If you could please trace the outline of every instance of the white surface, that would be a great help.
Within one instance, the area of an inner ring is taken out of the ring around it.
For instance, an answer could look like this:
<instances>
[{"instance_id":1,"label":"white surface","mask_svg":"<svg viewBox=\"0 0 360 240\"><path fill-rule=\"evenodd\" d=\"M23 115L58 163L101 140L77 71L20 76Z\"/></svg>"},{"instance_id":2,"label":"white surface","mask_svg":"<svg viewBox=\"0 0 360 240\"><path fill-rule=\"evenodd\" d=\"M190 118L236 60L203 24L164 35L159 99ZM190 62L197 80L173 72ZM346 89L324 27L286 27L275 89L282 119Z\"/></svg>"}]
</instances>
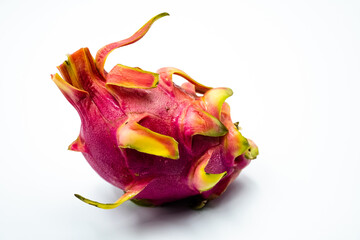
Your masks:
<instances>
[{"instance_id":1,"label":"white surface","mask_svg":"<svg viewBox=\"0 0 360 240\"><path fill-rule=\"evenodd\" d=\"M0 191L0 239L200 239L347 239L360 239L360 163L359 146L360 14L360 2L355 0L331 1L310 0L298 1L265 0L233 1L181 1L89 1L1 1L0 6L0 133L1 158ZM153 16L165 11L172 16L160 19L140 42L113 52L108 59L107 69L118 63L154 71L163 66L173 66L184 70L200 82L212 86L225 86L233 88L234 94L228 101L232 107L232 118L243 126L243 134L256 142L260 149L259 158L252 163L221 198L212 202L202 211L194 211L183 208L144 208L128 203L112 211L101 210L82 203L74 197L73 192L101 201L112 201L122 193L98 177L80 154L66 150L68 144L77 137L80 125L79 116L50 79L50 74L57 72L56 66L62 63L67 53L71 53L82 47L89 47L93 54L105 44L128 37Z\"/></svg>"}]
</instances>

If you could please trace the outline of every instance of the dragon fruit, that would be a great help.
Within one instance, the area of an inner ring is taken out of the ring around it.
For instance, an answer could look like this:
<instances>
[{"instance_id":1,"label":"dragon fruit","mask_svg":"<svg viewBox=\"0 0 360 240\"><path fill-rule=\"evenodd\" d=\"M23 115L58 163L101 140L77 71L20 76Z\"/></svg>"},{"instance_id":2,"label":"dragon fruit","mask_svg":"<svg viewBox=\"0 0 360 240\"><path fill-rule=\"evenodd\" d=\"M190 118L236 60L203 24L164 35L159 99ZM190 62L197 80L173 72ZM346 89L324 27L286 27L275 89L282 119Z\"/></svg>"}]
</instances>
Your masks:
<instances>
[{"instance_id":1,"label":"dragon fruit","mask_svg":"<svg viewBox=\"0 0 360 240\"><path fill-rule=\"evenodd\" d=\"M252 141L243 137L239 131L238 123L232 123L230 116L230 109L225 100L234 93L228 88L211 88L197 82L183 71L171 67L161 68L156 73L143 70L138 67L130 67L118 64L109 73L104 70L105 61L110 52L117 48L136 42L144 36L155 21L169 14L163 13L151 19L133 35L127 39L109 44L99 50L94 60L88 48L82 48L69 56L67 60L57 68L63 77L56 73L52 75L52 79L66 98L75 108L80 115L81 127L79 137L69 146L69 150L81 152L94 170L108 182L123 190L124 194L115 202L106 204L93 201L76 194L77 198L89 204L106 209L114 208L129 200L142 205L161 205L165 203L192 197L200 200L198 207L203 207L207 201L220 196L246 165L258 155L258 148ZM188 81L180 86L173 83L172 78L174 74L182 77Z\"/></svg>"}]
</instances>

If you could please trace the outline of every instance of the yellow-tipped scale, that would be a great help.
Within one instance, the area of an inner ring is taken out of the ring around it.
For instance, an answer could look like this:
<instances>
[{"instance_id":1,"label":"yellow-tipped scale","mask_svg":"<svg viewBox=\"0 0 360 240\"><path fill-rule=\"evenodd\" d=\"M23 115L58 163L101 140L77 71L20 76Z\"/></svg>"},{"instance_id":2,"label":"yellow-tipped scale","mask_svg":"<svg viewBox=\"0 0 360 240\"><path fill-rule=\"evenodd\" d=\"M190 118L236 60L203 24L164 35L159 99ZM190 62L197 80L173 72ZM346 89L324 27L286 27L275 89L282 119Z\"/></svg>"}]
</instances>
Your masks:
<instances>
[{"instance_id":1,"label":"yellow-tipped scale","mask_svg":"<svg viewBox=\"0 0 360 240\"><path fill-rule=\"evenodd\" d=\"M247 139L250 145L246 151L245 152L245 156L246 158L251 160L256 159L257 155L258 157L259 151L257 146L252 140L248 139Z\"/></svg>"},{"instance_id":2,"label":"yellow-tipped scale","mask_svg":"<svg viewBox=\"0 0 360 240\"><path fill-rule=\"evenodd\" d=\"M211 189L225 176L227 172L226 171L222 173L216 174L211 174L206 172L205 169L210 159L213 152L213 149L211 149L205 153L199 160L199 163L195 169L192 176L190 178L194 186L200 193Z\"/></svg>"},{"instance_id":3,"label":"yellow-tipped scale","mask_svg":"<svg viewBox=\"0 0 360 240\"><path fill-rule=\"evenodd\" d=\"M85 145L80 136L78 136L78 138L69 145L68 150L70 150L80 152L85 152Z\"/></svg>"},{"instance_id":4,"label":"yellow-tipped scale","mask_svg":"<svg viewBox=\"0 0 360 240\"><path fill-rule=\"evenodd\" d=\"M142 126L133 120L128 120L123 123L117 130L117 138L118 144L120 148L129 148L134 149L140 152L155 155L172 159L179 159L178 142L174 138L154 132L147 128Z\"/></svg>"},{"instance_id":5,"label":"yellow-tipped scale","mask_svg":"<svg viewBox=\"0 0 360 240\"><path fill-rule=\"evenodd\" d=\"M228 97L232 96L233 92L230 88L213 88L205 93L202 99L205 105L206 110L211 114L216 117L220 120L222 106L224 102Z\"/></svg>"},{"instance_id":6,"label":"yellow-tipped scale","mask_svg":"<svg viewBox=\"0 0 360 240\"><path fill-rule=\"evenodd\" d=\"M184 119L184 130L188 135L192 136L197 135L210 136L215 137L224 136L228 131L226 127L215 117L208 113L197 108L192 108L192 107L187 110L186 115Z\"/></svg>"},{"instance_id":7,"label":"yellow-tipped scale","mask_svg":"<svg viewBox=\"0 0 360 240\"><path fill-rule=\"evenodd\" d=\"M85 198L78 194L74 194L77 198L86 203L103 209L111 209L115 208L119 206L126 201L129 200L138 194L139 193L133 192L127 192L119 198L116 202L112 203L101 203Z\"/></svg>"},{"instance_id":8,"label":"yellow-tipped scale","mask_svg":"<svg viewBox=\"0 0 360 240\"><path fill-rule=\"evenodd\" d=\"M86 203L103 209L111 209L115 208L119 206L126 201L131 199L137 195L148 185L150 181L146 181L142 183L137 183L132 185L118 200L113 203L101 203L85 198L78 194L74 194L77 198Z\"/></svg>"},{"instance_id":9,"label":"yellow-tipped scale","mask_svg":"<svg viewBox=\"0 0 360 240\"><path fill-rule=\"evenodd\" d=\"M87 91L80 89L77 88L73 86L60 77L60 75L56 73L55 75L52 75L52 79L64 95L70 100L74 102L77 102L84 98L89 96L89 94Z\"/></svg>"},{"instance_id":10,"label":"yellow-tipped scale","mask_svg":"<svg viewBox=\"0 0 360 240\"><path fill-rule=\"evenodd\" d=\"M164 67L166 68L162 68L157 71L162 77L163 75L163 79L166 83L168 85L172 86L173 82L172 81L172 75L175 75L173 74L180 76L184 78L195 86L195 91L200 93L204 93L213 88L203 85L196 81L183 71L179 69L171 67Z\"/></svg>"},{"instance_id":11,"label":"yellow-tipped scale","mask_svg":"<svg viewBox=\"0 0 360 240\"><path fill-rule=\"evenodd\" d=\"M159 19L170 14L165 12L160 14L159 14L152 18L145 24L135 33L130 37L126 39L106 45L97 52L95 60L96 66L100 73L105 79L106 77L106 72L104 69L105 62L107 57L114 49L131 44L137 41L143 37L148 31L154 22Z\"/></svg>"},{"instance_id":12,"label":"yellow-tipped scale","mask_svg":"<svg viewBox=\"0 0 360 240\"><path fill-rule=\"evenodd\" d=\"M159 81L159 76L157 73L153 73L148 71L145 71L139 68L134 68L126 66L118 64L108 73L106 81L106 85L113 85L128 88L136 88L145 89L152 88L156 87Z\"/></svg>"}]
</instances>

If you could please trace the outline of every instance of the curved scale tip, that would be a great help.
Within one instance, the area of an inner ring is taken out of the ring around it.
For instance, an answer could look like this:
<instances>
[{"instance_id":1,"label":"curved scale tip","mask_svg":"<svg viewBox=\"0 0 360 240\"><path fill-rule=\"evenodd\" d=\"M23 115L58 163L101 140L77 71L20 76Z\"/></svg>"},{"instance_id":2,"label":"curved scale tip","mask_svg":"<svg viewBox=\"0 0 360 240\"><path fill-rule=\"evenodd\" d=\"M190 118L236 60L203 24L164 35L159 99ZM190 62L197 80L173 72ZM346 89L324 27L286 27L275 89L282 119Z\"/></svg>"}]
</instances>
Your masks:
<instances>
[{"instance_id":1,"label":"curved scale tip","mask_svg":"<svg viewBox=\"0 0 360 240\"><path fill-rule=\"evenodd\" d=\"M82 89L77 88L70 84L62 78L60 76L57 72L56 74L52 75L51 76L52 79L57 86L64 95L72 104L76 104L77 103L84 98L88 97L89 95L90 94L86 91Z\"/></svg>"},{"instance_id":2,"label":"curved scale tip","mask_svg":"<svg viewBox=\"0 0 360 240\"><path fill-rule=\"evenodd\" d=\"M80 134L77 139L71 143L68 147L68 151L69 150L80 152L85 152L85 145L83 141L80 136Z\"/></svg>"},{"instance_id":3,"label":"curved scale tip","mask_svg":"<svg viewBox=\"0 0 360 240\"><path fill-rule=\"evenodd\" d=\"M131 195L131 194L126 193L115 202L113 203L100 203L86 198L78 194L75 194L73 195L82 201L90 205L92 205L99 208L106 209L111 209L115 208L119 206L124 202L130 199L136 195L136 194Z\"/></svg>"},{"instance_id":4,"label":"curved scale tip","mask_svg":"<svg viewBox=\"0 0 360 240\"><path fill-rule=\"evenodd\" d=\"M149 184L151 180L146 180L148 181L139 182L132 185L118 200L113 203L100 203L86 198L78 194L74 194L75 197L86 203L102 209L111 209L115 208L119 206L126 201L131 199L137 195Z\"/></svg>"},{"instance_id":5,"label":"curved scale tip","mask_svg":"<svg viewBox=\"0 0 360 240\"><path fill-rule=\"evenodd\" d=\"M156 87L159 81L159 77L157 73L153 73L148 71L145 71L139 68L134 68L118 64L108 73L106 81L106 85L111 85L128 88L132 88L147 89Z\"/></svg>"},{"instance_id":6,"label":"curved scale tip","mask_svg":"<svg viewBox=\"0 0 360 240\"><path fill-rule=\"evenodd\" d=\"M106 78L106 72L104 69L105 62L107 57L113 50L133 43L141 39L148 31L154 22L159 19L170 14L165 12L160 14L159 14L152 18L145 24L135 33L130 37L126 39L116 42L107 45L98 50L97 55L96 53L95 63L98 70L103 77Z\"/></svg>"},{"instance_id":7,"label":"curved scale tip","mask_svg":"<svg viewBox=\"0 0 360 240\"><path fill-rule=\"evenodd\" d=\"M157 15L154 17L154 21L165 16L170 16L170 14L166 12L162 12L164 13L161 13Z\"/></svg>"},{"instance_id":8,"label":"curved scale tip","mask_svg":"<svg viewBox=\"0 0 360 240\"><path fill-rule=\"evenodd\" d=\"M249 150L250 145L247 139L237 130L236 129L236 124L230 132L229 130L229 132L224 139L225 152L228 154L228 158L230 159L234 159L239 156L246 152L248 148Z\"/></svg>"},{"instance_id":9,"label":"curved scale tip","mask_svg":"<svg viewBox=\"0 0 360 240\"><path fill-rule=\"evenodd\" d=\"M173 82L172 81L172 75L174 74L182 77L195 86L195 91L199 93L204 93L213 88L209 87L208 87L204 85L203 85L196 81L183 71L179 69L171 67L164 67L166 68L162 68L157 71L160 75L160 76L166 84L172 86Z\"/></svg>"},{"instance_id":10,"label":"curved scale tip","mask_svg":"<svg viewBox=\"0 0 360 240\"><path fill-rule=\"evenodd\" d=\"M209 190L213 188L227 173L226 171L218 174L211 174L206 172L205 169L209 162L213 152L213 149L211 149L203 155L199 160L199 164L195 167L194 172L190 176L190 180L196 189L201 193Z\"/></svg>"},{"instance_id":11,"label":"curved scale tip","mask_svg":"<svg viewBox=\"0 0 360 240\"><path fill-rule=\"evenodd\" d=\"M178 142L174 138L154 132L147 128L142 126L133 120L127 120L118 128L116 133L118 144L120 148L129 148L134 149L140 152L159 156L172 159L179 159Z\"/></svg>"},{"instance_id":12,"label":"curved scale tip","mask_svg":"<svg viewBox=\"0 0 360 240\"><path fill-rule=\"evenodd\" d=\"M244 154L245 158L249 159L250 160L256 159L259 153L258 147L252 140L248 139L247 139L250 145L248 149L246 150Z\"/></svg>"},{"instance_id":13,"label":"curved scale tip","mask_svg":"<svg viewBox=\"0 0 360 240\"><path fill-rule=\"evenodd\" d=\"M233 91L229 88L213 88L206 92L202 98L203 101L205 105L206 110L211 114L219 119L221 115L221 111L223 104L227 98L233 95Z\"/></svg>"},{"instance_id":14,"label":"curved scale tip","mask_svg":"<svg viewBox=\"0 0 360 240\"><path fill-rule=\"evenodd\" d=\"M192 137L192 136L197 135L209 136L214 137L218 137L226 135L228 132L228 130L224 124L220 122L217 118L210 114L206 112L199 109L193 108L189 108L186 114L187 114L183 121L184 121L184 129L185 135Z\"/></svg>"}]
</instances>

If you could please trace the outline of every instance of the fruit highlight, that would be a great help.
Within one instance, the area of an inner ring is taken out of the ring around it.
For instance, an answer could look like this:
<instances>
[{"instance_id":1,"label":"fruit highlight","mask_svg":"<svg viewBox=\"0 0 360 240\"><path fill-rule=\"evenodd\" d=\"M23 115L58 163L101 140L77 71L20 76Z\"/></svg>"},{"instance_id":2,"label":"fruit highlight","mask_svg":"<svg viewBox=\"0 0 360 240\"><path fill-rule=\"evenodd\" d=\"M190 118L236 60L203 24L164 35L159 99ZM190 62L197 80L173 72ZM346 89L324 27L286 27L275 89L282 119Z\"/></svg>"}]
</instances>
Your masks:
<instances>
[{"instance_id":1,"label":"fruit highlight","mask_svg":"<svg viewBox=\"0 0 360 240\"><path fill-rule=\"evenodd\" d=\"M117 207L127 200L131 200L138 204L155 206L182 199L192 197L199 200L198 208L203 207L207 201L220 196L230 184L258 153L258 149L254 142L246 138L239 132L238 123L233 123L230 116L230 106L224 101L234 93L228 88L212 88L201 84L179 69L168 67L159 69L156 73L118 64L108 73L104 68L106 58L114 49L134 43L143 37L155 21L169 14L163 13L151 19L133 35L127 39L109 44L99 50L94 60L88 48L82 48L70 55L66 61L57 68L61 73L52 75L52 79L66 98L75 108L80 115L81 123L80 133L77 139L69 145L69 150L81 152L94 170L108 182L126 191L115 203L105 204L96 202L75 194L82 201L100 208L109 209ZM174 74L182 77L188 81L179 86L173 83L172 78Z\"/></svg>"}]
</instances>

